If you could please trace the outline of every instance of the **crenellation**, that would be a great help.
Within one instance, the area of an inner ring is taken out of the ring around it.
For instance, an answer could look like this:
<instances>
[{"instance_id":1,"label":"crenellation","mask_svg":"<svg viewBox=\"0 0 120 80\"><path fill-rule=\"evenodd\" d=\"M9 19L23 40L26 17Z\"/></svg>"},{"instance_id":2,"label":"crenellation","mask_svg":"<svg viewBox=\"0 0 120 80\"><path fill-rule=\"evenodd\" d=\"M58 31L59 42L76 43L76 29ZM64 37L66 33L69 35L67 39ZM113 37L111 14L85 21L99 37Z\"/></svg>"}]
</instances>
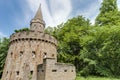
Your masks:
<instances>
[{"instance_id":1,"label":"crenellation","mask_svg":"<svg viewBox=\"0 0 120 80\"><path fill-rule=\"evenodd\" d=\"M57 46L57 40L53 37L47 34L41 33L37 32L39 33L35 32L30 32L28 33L30 34L25 34L29 32L26 31L22 31L24 32L19 32L12 35L11 35L10 39L10 43L19 41L24 40L22 41L26 40L30 40L28 39L33 40L37 41L35 40L41 41L39 40L43 41L53 44L56 46Z\"/></svg>"},{"instance_id":2,"label":"crenellation","mask_svg":"<svg viewBox=\"0 0 120 80\"><path fill-rule=\"evenodd\" d=\"M57 62L56 64L55 62L55 65L62 66L73 66L74 68L74 65L73 64L65 63L61 63Z\"/></svg>"}]
</instances>

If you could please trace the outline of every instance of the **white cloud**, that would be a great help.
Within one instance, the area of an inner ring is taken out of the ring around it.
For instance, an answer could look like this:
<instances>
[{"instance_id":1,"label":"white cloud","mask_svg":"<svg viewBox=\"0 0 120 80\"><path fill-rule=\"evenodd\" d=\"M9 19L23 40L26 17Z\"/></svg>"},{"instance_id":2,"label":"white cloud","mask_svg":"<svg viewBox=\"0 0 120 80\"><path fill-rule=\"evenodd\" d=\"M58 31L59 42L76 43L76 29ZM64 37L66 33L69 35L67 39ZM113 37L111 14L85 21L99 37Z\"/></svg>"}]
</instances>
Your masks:
<instances>
[{"instance_id":1,"label":"white cloud","mask_svg":"<svg viewBox=\"0 0 120 80\"><path fill-rule=\"evenodd\" d=\"M54 23L52 24L56 25L61 23L67 20L72 10L72 7L71 0L52 0L50 1L50 5L52 16L52 18Z\"/></svg>"},{"instance_id":2,"label":"white cloud","mask_svg":"<svg viewBox=\"0 0 120 80\"><path fill-rule=\"evenodd\" d=\"M100 5L102 1L103 0L98 0L97 4L96 2L94 2L91 4L88 5L90 6L84 9L85 10L80 10L80 9L77 11L75 15L77 16L78 15L82 15L87 18L91 20L90 21L93 25L95 23L95 19L99 12Z\"/></svg>"},{"instance_id":3,"label":"white cloud","mask_svg":"<svg viewBox=\"0 0 120 80\"><path fill-rule=\"evenodd\" d=\"M102 0L98 0L99 3L102 3L104 1Z\"/></svg>"},{"instance_id":4,"label":"white cloud","mask_svg":"<svg viewBox=\"0 0 120 80\"><path fill-rule=\"evenodd\" d=\"M1 32L0 33L0 38L7 37L9 37Z\"/></svg>"},{"instance_id":5,"label":"white cloud","mask_svg":"<svg viewBox=\"0 0 120 80\"><path fill-rule=\"evenodd\" d=\"M71 0L50 0L49 4L50 6L51 12L50 14L50 9L49 11L48 6L46 0L27 0L28 4L30 8L33 13L32 15L35 15L36 11L37 10L40 3L42 4L41 8L42 6L43 17L48 27L49 26L54 26L59 24L67 20L67 18L71 12L72 10Z\"/></svg>"},{"instance_id":6,"label":"white cloud","mask_svg":"<svg viewBox=\"0 0 120 80\"><path fill-rule=\"evenodd\" d=\"M33 18L38 8L40 3L43 5L41 6L42 8L43 17L46 23L46 26L50 26L52 27L57 25L61 23L66 21L69 17L74 17L70 15L72 12L71 13L72 9L72 5L71 0L49 0L49 3L46 2L48 0L26 0L28 4L28 5L25 6L28 6L29 4L29 8L31 9L27 10L23 9L25 10L24 22L27 22L28 24L29 20L31 20ZM99 9L101 4L103 0L97 0L97 2L93 2L92 4L87 4L90 5L89 7L83 10L79 9L80 10L76 11L76 14L74 14L75 16L79 15L83 15L84 17L89 18L91 23L93 24L95 23L95 19L99 12ZM117 5L118 3L119 10L120 8L120 0L118 0ZM79 3L80 4L75 4L77 5L81 4ZM49 7L48 5L49 4Z\"/></svg>"}]
</instances>

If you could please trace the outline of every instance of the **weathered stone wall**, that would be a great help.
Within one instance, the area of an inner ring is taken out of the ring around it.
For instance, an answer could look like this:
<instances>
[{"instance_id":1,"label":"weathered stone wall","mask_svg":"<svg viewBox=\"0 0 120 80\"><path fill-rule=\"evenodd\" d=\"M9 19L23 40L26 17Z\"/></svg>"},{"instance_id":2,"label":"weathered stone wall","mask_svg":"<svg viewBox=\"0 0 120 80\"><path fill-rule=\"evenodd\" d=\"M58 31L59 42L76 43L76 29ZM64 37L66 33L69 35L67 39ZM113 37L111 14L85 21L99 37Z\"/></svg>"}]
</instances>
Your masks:
<instances>
[{"instance_id":1,"label":"weathered stone wall","mask_svg":"<svg viewBox=\"0 0 120 80\"><path fill-rule=\"evenodd\" d=\"M31 30L36 31L43 32L45 27L45 22L43 20L37 19L32 19L31 21L30 28Z\"/></svg>"},{"instance_id":2,"label":"weathered stone wall","mask_svg":"<svg viewBox=\"0 0 120 80\"><path fill-rule=\"evenodd\" d=\"M60 63L56 63L56 60L53 58L48 58L44 59L44 61L43 65L44 67L38 67L38 70L41 71L42 74L42 70L45 70L45 79L43 80L71 80L75 80L76 75L76 71L74 65L70 64ZM36 80L42 80L44 79L41 79L40 77ZM41 75L39 72L38 75L38 76L42 76Z\"/></svg>"},{"instance_id":3,"label":"weathered stone wall","mask_svg":"<svg viewBox=\"0 0 120 80\"><path fill-rule=\"evenodd\" d=\"M38 64L37 73L37 80L45 80L45 71L46 73L45 66L46 68L45 64L40 64L39 66Z\"/></svg>"},{"instance_id":4,"label":"weathered stone wall","mask_svg":"<svg viewBox=\"0 0 120 80\"><path fill-rule=\"evenodd\" d=\"M46 57L55 58L55 60L57 55L56 52L57 54L56 45L57 45L56 40L52 37L46 34L34 32L29 32L29 34L26 33L28 32L20 32L15 34L14 33L11 37L10 42L11 43L10 46L8 53L7 58L5 65L4 71L3 73L2 80L37 80L37 66L38 64L42 64L43 62L44 55L46 54Z\"/></svg>"},{"instance_id":5,"label":"weathered stone wall","mask_svg":"<svg viewBox=\"0 0 120 80\"><path fill-rule=\"evenodd\" d=\"M30 27L30 31L24 31L12 34L10 37L10 46L8 52L8 54L6 60L2 77L2 80L74 80L75 78L76 73L75 72L75 68L73 65L57 63L56 64L57 60L57 47L56 49L57 44L57 40L53 37L49 35L44 33L45 23L42 17L42 13L40 7L39 8L35 16L31 21Z\"/></svg>"}]
</instances>

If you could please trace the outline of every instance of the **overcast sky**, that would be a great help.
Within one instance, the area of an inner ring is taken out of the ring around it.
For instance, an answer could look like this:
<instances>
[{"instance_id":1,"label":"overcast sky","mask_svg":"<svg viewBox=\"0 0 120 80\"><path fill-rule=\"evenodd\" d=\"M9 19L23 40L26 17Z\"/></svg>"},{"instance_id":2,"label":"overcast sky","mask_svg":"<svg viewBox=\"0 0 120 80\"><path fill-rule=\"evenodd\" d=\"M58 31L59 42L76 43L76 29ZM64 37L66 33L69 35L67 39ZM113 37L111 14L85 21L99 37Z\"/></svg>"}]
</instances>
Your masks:
<instances>
[{"instance_id":1,"label":"overcast sky","mask_svg":"<svg viewBox=\"0 0 120 80\"><path fill-rule=\"evenodd\" d=\"M49 26L53 27L61 23L66 21L70 18L74 17L78 15L82 15L87 18L90 19L91 23L94 24L94 21L99 12L99 9L101 5L102 0L0 0L0 38L3 37L8 37L13 33L15 29L19 29L25 27L29 27L30 21L35 15L36 12L40 3L41 3L42 11L44 20L46 23L46 27ZM118 7L120 7L120 0L118 0L117 5L118 3Z\"/></svg>"}]
</instances>

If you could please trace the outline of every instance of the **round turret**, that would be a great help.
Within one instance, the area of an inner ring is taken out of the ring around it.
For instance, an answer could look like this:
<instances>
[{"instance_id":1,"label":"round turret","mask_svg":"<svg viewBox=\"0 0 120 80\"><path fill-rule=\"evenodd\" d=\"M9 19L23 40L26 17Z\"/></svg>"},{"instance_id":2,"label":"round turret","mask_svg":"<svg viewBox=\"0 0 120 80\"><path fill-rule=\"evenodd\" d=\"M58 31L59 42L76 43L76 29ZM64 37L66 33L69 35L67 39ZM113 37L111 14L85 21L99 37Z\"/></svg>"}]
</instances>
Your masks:
<instances>
[{"instance_id":1,"label":"round turret","mask_svg":"<svg viewBox=\"0 0 120 80\"><path fill-rule=\"evenodd\" d=\"M49 35L44 33L45 23L42 17L41 8L39 8L35 16L32 20L30 24L30 30L28 31L24 31L15 33L10 36L10 48L9 46L8 54L6 60L3 74L2 79L3 80L37 80L37 67L38 65L43 63L43 59L46 58L54 58L57 62L57 50L56 48L57 44L57 40L53 37Z\"/></svg>"}]
</instances>

